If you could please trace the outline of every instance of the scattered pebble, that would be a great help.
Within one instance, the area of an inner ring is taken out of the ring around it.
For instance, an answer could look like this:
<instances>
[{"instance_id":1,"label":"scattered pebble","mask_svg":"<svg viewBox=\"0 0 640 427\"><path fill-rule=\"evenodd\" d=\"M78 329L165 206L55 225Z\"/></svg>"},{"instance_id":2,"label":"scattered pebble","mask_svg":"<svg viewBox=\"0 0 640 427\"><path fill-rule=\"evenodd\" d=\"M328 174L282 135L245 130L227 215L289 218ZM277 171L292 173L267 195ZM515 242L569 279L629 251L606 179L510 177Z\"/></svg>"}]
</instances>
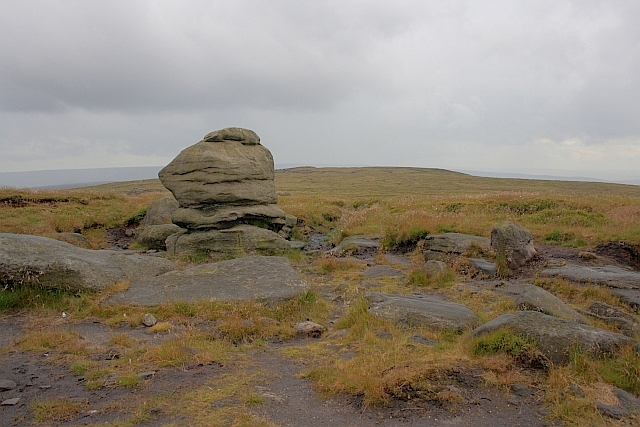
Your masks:
<instances>
[{"instance_id":1,"label":"scattered pebble","mask_svg":"<svg viewBox=\"0 0 640 427\"><path fill-rule=\"evenodd\" d=\"M145 372L139 373L136 375L141 379L145 380L153 377L156 373L156 371L149 371Z\"/></svg>"},{"instance_id":2,"label":"scattered pebble","mask_svg":"<svg viewBox=\"0 0 640 427\"><path fill-rule=\"evenodd\" d=\"M580 398L584 398L585 396L584 392L581 387L574 383L571 383L569 387L570 390L575 396Z\"/></svg>"},{"instance_id":3,"label":"scattered pebble","mask_svg":"<svg viewBox=\"0 0 640 427\"><path fill-rule=\"evenodd\" d=\"M8 379L0 379L0 391L6 391L11 390L17 387L17 383L13 381Z\"/></svg>"},{"instance_id":4,"label":"scattered pebble","mask_svg":"<svg viewBox=\"0 0 640 427\"><path fill-rule=\"evenodd\" d=\"M1 406L12 406L17 404L21 399L22 398L16 397L18 398L13 398L5 400L0 403Z\"/></svg>"},{"instance_id":5,"label":"scattered pebble","mask_svg":"<svg viewBox=\"0 0 640 427\"><path fill-rule=\"evenodd\" d=\"M511 387L511 392L515 395L521 397L527 397L531 395L531 390L525 385L521 383L514 383Z\"/></svg>"},{"instance_id":6,"label":"scattered pebble","mask_svg":"<svg viewBox=\"0 0 640 427\"><path fill-rule=\"evenodd\" d=\"M321 336L324 331L326 331L325 327L317 323L309 321L305 321L294 324L294 328L298 335L302 335L310 337L317 338Z\"/></svg>"},{"instance_id":7,"label":"scattered pebble","mask_svg":"<svg viewBox=\"0 0 640 427\"><path fill-rule=\"evenodd\" d=\"M150 313L146 313L143 318L142 322L144 326L150 327L155 325L158 321L156 317L152 314Z\"/></svg>"},{"instance_id":8,"label":"scattered pebble","mask_svg":"<svg viewBox=\"0 0 640 427\"><path fill-rule=\"evenodd\" d=\"M418 334L414 335L408 339L408 342L413 343L419 344L427 346L435 346L439 344L439 342L435 340L433 340Z\"/></svg>"}]
</instances>

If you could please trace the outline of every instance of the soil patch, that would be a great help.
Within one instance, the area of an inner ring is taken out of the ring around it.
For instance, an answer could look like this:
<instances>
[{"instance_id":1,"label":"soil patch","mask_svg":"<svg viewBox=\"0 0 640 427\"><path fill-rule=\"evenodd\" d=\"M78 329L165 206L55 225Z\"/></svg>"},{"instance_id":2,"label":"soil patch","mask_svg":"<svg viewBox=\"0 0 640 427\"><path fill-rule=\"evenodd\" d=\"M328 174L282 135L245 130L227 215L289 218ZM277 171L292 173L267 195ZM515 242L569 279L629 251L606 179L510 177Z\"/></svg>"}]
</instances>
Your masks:
<instances>
[{"instance_id":1,"label":"soil patch","mask_svg":"<svg viewBox=\"0 0 640 427\"><path fill-rule=\"evenodd\" d=\"M636 245L631 245L624 242L608 242L596 246L595 253L601 256L605 256L616 260L617 261L638 271L640 270L640 246Z\"/></svg>"}]
</instances>

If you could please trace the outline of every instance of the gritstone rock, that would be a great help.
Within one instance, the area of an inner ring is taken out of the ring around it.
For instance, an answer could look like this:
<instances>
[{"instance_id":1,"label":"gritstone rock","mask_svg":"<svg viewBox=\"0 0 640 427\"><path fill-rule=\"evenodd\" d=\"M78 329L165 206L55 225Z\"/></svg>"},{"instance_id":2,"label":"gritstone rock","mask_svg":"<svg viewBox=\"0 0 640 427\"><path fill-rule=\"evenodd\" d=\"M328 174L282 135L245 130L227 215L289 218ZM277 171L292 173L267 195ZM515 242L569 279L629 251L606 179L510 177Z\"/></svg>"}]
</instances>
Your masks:
<instances>
[{"instance_id":1,"label":"gritstone rock","mask_svg":"<svg viewBox=\"0 0 640 427\"><path fill-rule=\"evenodd\" d=\"M635 342L626 336L571 321L561 319L534 311L521 311L514 314L505 314L488 322L471 332L470 337L475 338L504 328L509 330L513 333L522 335L536 342L539 349L548 359L557 364L564 364L568 362L571 350L578 349L595 356L607 356L616 355L622 346L631 345Z\"/></svg>"},{"instance_id":2,"label":"gritstone rock","mask_svg":"<svg viewBox=\"0 0 640 427\"><path fill-rule=\"evenodd\" d=\"M164 186L172 192L179 206L171 215L171 222L187 230L167 240L167 248L170 253L177 254L199 251L208 251L229 256L237 256L242 251L246 253L281 253L289 249L290 245L285 239L297 221L292 215L288 217L277 205L277 197L274 181L274 164L272 155L260 142L258 135L250 130L239 128L228 128L206 134L203 140L181 152L172 162L159 172L159 177Z\"/></svg>"},{"instance_id":3,"label":"gritstone rock","mask_svg":"<svg viewBox=\"0 0 640 427\"><path fill-rule=\"evenodd\" d=\"M8 234L0 233L0 288L4 285L11 286L22 283L33 283L46 288L54 288L74 290L100 290L124 280L135 280L145 276L156 276L175 269L175 263L165 259L134 254L130 255L108 250L92 250L80 248L67 243L39 236Z\"/></svg>"},{"instance_id":4,"label":"gritstone rock","mask_svg":"<svg viewBox=\"0 0 640 427\"><path fill-rule=\"evenodd\" d=\"M145 216L142 222L143 226L170 224L172 223L171 218L174 211L179 208L179 202L172 196L166 196L152 202L147 208Z\"/></svg>"},{"instance_id":5,"label":"gritstone rock","mask_svg":"<svg viewBox=\"0 0 640 427\"><path fill-rule=\"evenodd\" d=\"M515 269L519 268L536 255L536 251L533 244L533 237L531 233L523 227L508 221L504 221L493 228L491 235L491 248L500 256L504 256L510 268Z\"/></svg>"}]
</instances>

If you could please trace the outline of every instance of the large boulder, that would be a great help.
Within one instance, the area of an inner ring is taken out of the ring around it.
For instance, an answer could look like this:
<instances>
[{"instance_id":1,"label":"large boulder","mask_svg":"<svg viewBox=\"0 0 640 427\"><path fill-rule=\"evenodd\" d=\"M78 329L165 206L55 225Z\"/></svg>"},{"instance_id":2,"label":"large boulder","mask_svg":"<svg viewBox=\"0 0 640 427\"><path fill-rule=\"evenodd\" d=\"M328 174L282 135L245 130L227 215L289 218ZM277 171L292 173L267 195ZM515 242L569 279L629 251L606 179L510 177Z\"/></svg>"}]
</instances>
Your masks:
<instances>
[{"instance_id":1,"label":"large boulder","mask_svg":"<svg viewBox=\"0 0 640 427\"><path fill-rule=\"evenodd\" d=\"M291 244L274 232L270 230L248 225L239 225L228 229L197 232L181 232L173 234L166 239L166 244L169 255L178 255L205 251L215 258L232 257L237 257L249 254L275 255L283 253L291 249Z\"/></svg>"},{"instance_id":2,"label":"large boulder","mask_svg":"<svg viewBox=\"0 0 640 427\"><path fill-rule=\"evenodd\" d=\"M423 248L425 252L425 258L430 259L434 253L439 254L453 254L457 255L464 254L475 248L480 252L484 252L490 250L490 241L488 238L458 233L443 233L445 234L432 235L426 236Z\"/></svg>"},{"instance_id":3,"label":"large boulder","mask_svg":"<svg viewBox=\"0 0 640 427\"><path fill-rule=\"evenodd\" d=\"M286 257L277 257L249 256L242 258L201 265L180 271L173 271L160 276L132 282L128 289L109 298L105 304L135 304L145 306L181 301L193 302L200 301L247 301L251 300L276 301L302 294L309 289L308 283L299 277Z\"/></svg>"},{"instance_id":4,"label":"large boulder","mask_svg":"<svg viewBox=\"0 0 640 427\"><path fill-rule=\"evenodd\" d=\"M179 208L179 202L172 196L166 196L155 200L148 205L145 216L142 222L143 226L170 224L172 223L171 218L174 211Z\"/></svg>"},{"instance_id":5,"label":"large boulder","mask_svg":"<svg viewBox=\"0 0 640 427\"><path fill-rule=\"evenodd\" d=\"M171 235L184 230L177 225L173 224L162 224L160 225L153 225L145 227L139 234L136 241L139 244L149 249L158 250L166 250L166 245L165 240Z\"/></svg>"},{"instance_id":6,"label":"large boulder","mask_svg":"<svg viewBox=\"0 0 640 427\"><path fill-rule=\"evenodd\" d=\"M508 221L504 221L493 228L491 234L491 248L495 251L498 256L502 256L507 261L509 268L514 269L519 268L531 259L537 254L533 244L533 237L531 233L523 227Z\"/></svg>"},{"instance_id":7,"label":"large boulder","mask_svg":"<svg viewBox=\"0 0 640 427\"><path fill-rule=\"evenodd\" d=\"M0 233L0 288L7 286L10 287L24 283L36 284L48 288L75 290L100 290L122 281L138 279L145 276L156 276L175 269L175 263L165 259L135 254L127 255L116 251L83 249L61 241L39 236L8 234Z\"/></svg>"},{"instance_id":8,"label":"large boulder","mask_svg":"<svg viewBox=\"0 0 640 427\"><path fill-rule=\"evenodd\" d=\"M409 296L372 292L364 296L370 301L369 312L375 316L389 319L405 327L429 327L444 330L462 331L477 326L480 320L469 308L463 305L443 300L432 295L415 295Z\"/></svg>"},{"instance_id":9,"label":"large boulder","mask_svg":"<svg viewBox=\"0 0 640 427\"><path fill-rule=\"evenodd\" d=\"M524 336L534 341L539 349L548 359L557 364L564 364L568 362L572 351L577 349L595 356L608 356L615 355L624 346L631 345L635 342L626 336L575 322L557 318L535 311L521 311L514 314L505 314L475 329L469 336L473 338L482 336L504 328L516 334Z\"/></svg>"},{"instance_id":10,"label":"large boulder","mask_svg":"<svg viewBox=\"0 0 640 427\"><path fill-rule=\"evenodd\" d=\"M159 172L159 177L163 185L170 190L183 208L196 208L223 204L244 205L275 204L277 200L274 182L274 165L273 158L269 150L260 144L257 135L250 130L235 128L227 128L209 134L200 142L184 150L168 165Z\"/></svg>"}]
</instances>

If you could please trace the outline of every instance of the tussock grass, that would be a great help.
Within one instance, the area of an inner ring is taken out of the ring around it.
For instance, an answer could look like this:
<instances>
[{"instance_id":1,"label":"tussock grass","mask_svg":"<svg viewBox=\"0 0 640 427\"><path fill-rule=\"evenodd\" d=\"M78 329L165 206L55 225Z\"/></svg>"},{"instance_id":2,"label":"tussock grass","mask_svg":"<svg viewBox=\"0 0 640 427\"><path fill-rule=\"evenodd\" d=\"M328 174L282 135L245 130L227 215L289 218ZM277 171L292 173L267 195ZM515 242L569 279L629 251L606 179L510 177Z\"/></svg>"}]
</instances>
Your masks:
<instances>
[{"instance_id":1,"label":"tussock grass","mask_svg":"<svg viewBox=\"0 0 640 427\"><path fill-rule=\"evenodd\" d=\"M43 399L44 400L37 399L31 404L34 415L34 422L59 421L67 421L76 417L82 410L88 406L87 403L73 401L67 397L59 397L61 398Z\"/></svg>"}]
</instances>

